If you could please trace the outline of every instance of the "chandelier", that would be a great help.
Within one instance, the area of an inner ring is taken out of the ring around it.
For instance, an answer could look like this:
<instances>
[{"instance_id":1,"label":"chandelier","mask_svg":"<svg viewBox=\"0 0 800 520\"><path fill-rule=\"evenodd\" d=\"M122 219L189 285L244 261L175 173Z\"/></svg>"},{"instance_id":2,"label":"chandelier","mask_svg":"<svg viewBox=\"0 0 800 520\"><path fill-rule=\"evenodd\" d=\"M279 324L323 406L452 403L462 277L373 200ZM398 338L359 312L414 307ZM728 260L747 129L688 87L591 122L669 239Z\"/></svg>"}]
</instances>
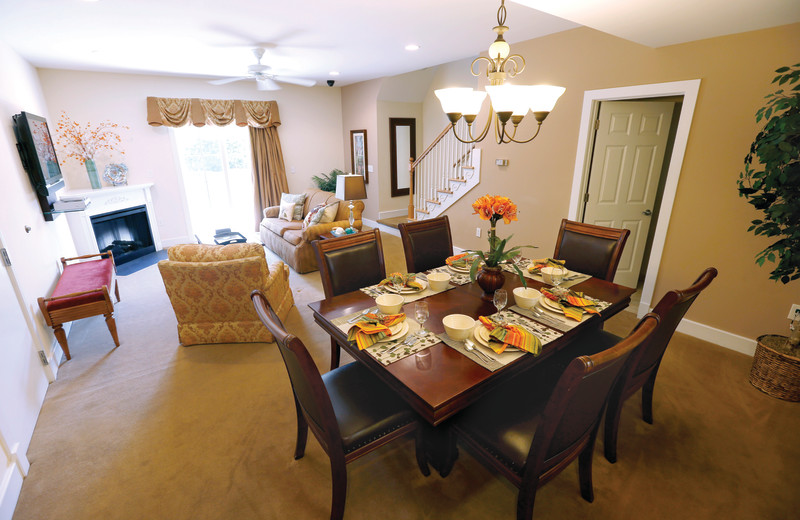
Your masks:
<instances>
[{"instance_id":1,"label":"chandelier","mask_svg":"<svg viewBox=\"0 0 800 520\"><path fill-rule=\"evenodd\" d=\"M543 122L565 90L563 87L544 85L516 85L506 84L506 79L513 78L525 69L525 61L522 56L515 54L511 55L509 45L502 36L509 29L505 25L506 9L502 0L497 13L497 25L492 30L498 35L489 48L487 57L481 56L473 60L470 68L473 76L481 75L476 70L476 65L486 61L486 72L490 85L486 86L486 91L480 91L469 88L451 88L435 90L443 109L451 123L453 133L458 140L465 143L473 143L481 141L487 136L492 121L495 121L495 136L497 144L510 143L526 143L532 141L538 134ZM537 122L536 132L530 137L524 140L516 137L517 128L530 109ZM472 126L488 93L491 105L489 116L483 129L478 135L474 135ZM463 115L467 125L467 137L460 137L456 130L456 124Z\"/></svg>"}]
</instances>

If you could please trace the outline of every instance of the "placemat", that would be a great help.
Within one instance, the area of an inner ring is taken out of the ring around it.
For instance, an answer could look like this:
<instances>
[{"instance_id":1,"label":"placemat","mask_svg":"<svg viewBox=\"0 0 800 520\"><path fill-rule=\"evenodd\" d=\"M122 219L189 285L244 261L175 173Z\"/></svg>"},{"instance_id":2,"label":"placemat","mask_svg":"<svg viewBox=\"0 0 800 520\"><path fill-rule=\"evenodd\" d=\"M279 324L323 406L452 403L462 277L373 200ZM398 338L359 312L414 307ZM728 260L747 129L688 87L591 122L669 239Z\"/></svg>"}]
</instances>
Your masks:
<instances>
[{"instance_id":1,"label":"placemat","mask_svg":"<svg viewBox=\"0 0 800 520\"><path fill-rule=\"evenodd\" d=\"M443 272L449 274L451 277L450 282L458 286L466 284L471 282L471 280L468 272L466 273L461 273L454 270L446 266L436 268L432 269L431 268L430 272Z\"/></svg>"},{"instance_id":2,"label":"placemat","mask_svg":"<svg viewBox=\"0 0 800 520\"><path fill-rule=\"evenodd\" d=\"M537 303L533 309L524 309L516 305L511 306L510 310L525 316L531 319L549 326L561 331L565 331L570 330L582 322L591 318L593 314L585 314L580 322L566 317L563 314L542 308L541 304ZM612 303L588 296L584 294L584 298L594 301L598 311L602 311L611 305Z\"/></svg>"},{"instance_id":3,"label":"placemat","mask_svg":"<svg viewBox=\"0 0 800 520\"><path fill-rule=\"evenodd\" d=\"M568 271L568 274L562 282L560 286L564 288L569 288L591 278L591 275L580 273L573 271ZM520 269L525 277L535 280L539 282L545 283L541 275L532 273L527 270L527 266L531 264L531 259L520 257L522 258L517 260L517 265ZM511 265L507 264L501 264L503 270L516 274L517 274Z\"/></svg>"},{"instance_id":4,"label":"placemat","mask_svg":"<svg viewBox=\"0 0 800 520\"><path fill-rule=\"evenodd\" d=\"M426 349L440 341L434 333L427 332L423 335L416 336L412 344L408 345L403 345L404 341L408 340L415 334L419 333L421 328L418 322L406 316L406 321L409 325L409 332L400 340L377 343L365 349L364 350L384 365L388 365L394 362ZM331 320L331 322L346 334L350 328L354 326L354 323L348 323L349 319L359 316L363 313L360 311Z\"/></svg>"},{"instance_id":5,"label":"placemat","mask_svg":"<svg viewBox=\"0 0 800 520\"><path fill-rule=\"evenodd\" d=\"M432 290L426 280L427 287L423 290L415 293L403 293L404 303L413 302L420 299L449 290L453 289L457 286L450 285L442 291L436 291ZM378 284L362 288L360 290L369 296L375 298L382 294L399 294L392 291L383 286Z\"/></svg>"}]
</instances>

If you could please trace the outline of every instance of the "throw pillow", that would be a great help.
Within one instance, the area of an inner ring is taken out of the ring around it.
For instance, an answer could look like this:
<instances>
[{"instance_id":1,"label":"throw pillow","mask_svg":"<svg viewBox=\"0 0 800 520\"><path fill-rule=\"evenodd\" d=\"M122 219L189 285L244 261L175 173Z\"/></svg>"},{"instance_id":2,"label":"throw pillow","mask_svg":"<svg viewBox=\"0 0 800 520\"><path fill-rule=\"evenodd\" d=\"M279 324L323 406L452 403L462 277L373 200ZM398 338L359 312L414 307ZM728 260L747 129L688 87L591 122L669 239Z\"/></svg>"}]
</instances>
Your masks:
<instances>
[{"instance_id":1,"label":"throw pillow","mask_svg":"<svg viewBox=\"0 0 800 520\"><path fill-rule=\"evenodd\" d=\"M291 222L294 218L296 204L294 203L281 201L280 206L278 218L286 220Z\"/></svg>"},{"instance_id":2,"label":"throw pillow","mask_svg":"<svg viewBox=\"0 0 800 520\"><path fill-rule=\"evenodd\" d=\"M324 211L325 206L323 204L319 204L310 210L304 219L303 224L303 229L318 223L324 214L323 209Z\"/></svg>"},{"instance_id":3,"label":"throw pillow","mask_svg":"<svg viewBox=\"0 0 800 520\"><path fill-rule=\"evenodd\" d=\"M333 222L338 212L339 202L340 201L336 201L325 206L323 210L323 215L319 222L322 223L326 223Z\"/></svg>"},{"instance_id":4,"label":"throw pillow","mask_svg":"<svg viewBox=\"0 0 800 520\"><path fill-rule=\"evenodd\" d=\"M294 211L293 220L303 220L303 207L306 195L305 193L297 194L292 194L282 193L281 199L281 203L286 202L294 203L295 205Z\"/></svg>"}]
</instances>

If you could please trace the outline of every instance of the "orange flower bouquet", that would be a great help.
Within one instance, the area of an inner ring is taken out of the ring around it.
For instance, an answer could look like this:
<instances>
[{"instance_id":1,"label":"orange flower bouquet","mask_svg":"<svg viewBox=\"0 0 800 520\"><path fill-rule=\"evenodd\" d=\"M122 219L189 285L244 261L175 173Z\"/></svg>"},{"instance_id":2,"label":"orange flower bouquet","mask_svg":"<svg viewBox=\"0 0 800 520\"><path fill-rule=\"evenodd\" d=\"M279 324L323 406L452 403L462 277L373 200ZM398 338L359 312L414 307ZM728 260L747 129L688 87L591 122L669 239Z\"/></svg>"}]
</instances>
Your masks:
<instances>
[{"instance_id":1,"label":"orange flower bouquet","mask_svg":"<svg viewBox=\"0 0 800 520\"><path fill-rule=\"evenodd\" d=\"M106 149L113 150L121 143L121 138L115 129L129 129L129 127L106 121L95 127L90 123L83 125L71 120L62 110L57 126L57 144L66 151L67 157L76 159L86 167L90 180L93 189L101 188L94 161L94 157L98 150ZM118 150L123 156L124 151Z\"/></svg>"},{"instance_id":2,"label":"orange flower bouquet","mask_svg":"<svg viewBox=\"0 0 800 520\"><path fill-rule=\"evenodd\" d=\"M471 279L475 279L478 268L482 264L490 268L498 268L503 263L507 263L515 270L523 284L526 285L523 273L511 259L518 255L523 247L533 248L536 246L517 246L505 251L507 243L513 235L501 240L496 234L496 224L501 218L506 225L517 220L517 207L508 197L485 195L474 202L472 206L475 214L482 220L488 220L490 224L488 240L489 244L488 252L477 250L469 252L476 255L470 271Z\"/></svg>"}]
</instances>

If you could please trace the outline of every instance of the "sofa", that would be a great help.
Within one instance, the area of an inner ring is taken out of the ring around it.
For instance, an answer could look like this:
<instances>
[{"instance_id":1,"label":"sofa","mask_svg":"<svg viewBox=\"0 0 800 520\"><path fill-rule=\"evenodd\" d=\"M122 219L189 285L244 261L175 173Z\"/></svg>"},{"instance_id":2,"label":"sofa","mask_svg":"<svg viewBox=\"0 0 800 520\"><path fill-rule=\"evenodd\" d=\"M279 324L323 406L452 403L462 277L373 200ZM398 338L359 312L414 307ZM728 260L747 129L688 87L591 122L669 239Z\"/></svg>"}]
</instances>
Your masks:
<instances>
[{"instance_id":1,"label":"sofa","mask_svg":"<svg viewBox=\"0 0 800 520\"><path fill-rule=\"evenodd\" d=\"M309 189L304 192L306 196L303 204L302 217L306 216L310 210L321 204L326 205L339 200L338 210L332 222L314 224L303 229L303 220L289 221L279 218L280 206L273 206L263 209L264 217L260 224L260 235L262 243L282 259L298 273L304 273L318 270L315 254L311 242L319 238L320 234L328 233L335 227L349 228L349 202L340 201L333 193L315 189ZM353 201L354 228L360 230L362 226L361 218L364 207L363 201Z\"/></svg>"},{"instance_id":2,"label":"sofa","mask_svg":"<svg viewBox=\"0 0 800 520\"><path fill-rule=\"evenodd\" d=\"M261 290L280 319L285 319L294 303L293 296L289 284L289 269L283 262L277 261L268 266L263 246L255 243L238 243L223 246L195 244L174 245L168 249L168 259L158 263L166 291L178 322L178 337L181 345L256 342L274 342L272 334L265 328L256 313L249 294L255 289Z\"/></svg>"}]
</instances>

